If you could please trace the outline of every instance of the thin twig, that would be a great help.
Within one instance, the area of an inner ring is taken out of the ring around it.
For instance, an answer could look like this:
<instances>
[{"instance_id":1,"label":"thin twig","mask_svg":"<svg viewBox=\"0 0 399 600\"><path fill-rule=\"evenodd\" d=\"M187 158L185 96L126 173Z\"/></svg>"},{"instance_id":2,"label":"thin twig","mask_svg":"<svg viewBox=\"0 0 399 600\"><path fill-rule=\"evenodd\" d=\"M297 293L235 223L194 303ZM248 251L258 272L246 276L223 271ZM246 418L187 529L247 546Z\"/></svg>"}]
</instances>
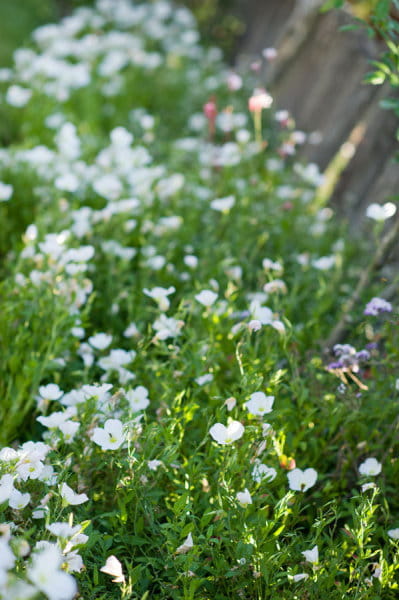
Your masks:
<instances>
[{"instance_id":1,"label":"thin twig","mask_svg":"<svg viewBox=\"0 0 399 600\"><path fill-rule=\"evenodd\" d=\"M341 318L331 333L327 341L326 346L328 349L332 347L342 339L348 328L350 321L350 314L361 296L363 292L370 282L373 272L381 266L395 241L399 239L399 219L398 217L392 226L383 237L375 252L373 259L368 266L363 272L359 280L354 292L344 307Z\"/></svg>"}]
</instances>

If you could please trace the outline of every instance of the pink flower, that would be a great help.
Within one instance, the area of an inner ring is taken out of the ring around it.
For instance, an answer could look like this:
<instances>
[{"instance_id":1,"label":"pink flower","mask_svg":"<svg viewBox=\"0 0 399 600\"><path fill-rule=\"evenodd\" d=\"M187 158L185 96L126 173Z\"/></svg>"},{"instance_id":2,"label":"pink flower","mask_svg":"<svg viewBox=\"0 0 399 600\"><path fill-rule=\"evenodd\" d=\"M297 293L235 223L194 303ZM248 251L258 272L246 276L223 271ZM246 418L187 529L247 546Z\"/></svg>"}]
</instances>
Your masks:
<instances>
[{"instance_id":1,"label":"pink flower","mask_svg":"<svg viewBox=\"0 0 399 600\"><path fill-rule=\"evenodd\" d=\"M261 112L263 108L269 108L273 101L272 97L263 89L256 89L253 95L249 98L248 105L250 112Z\"/></svg>"}]
</instances>

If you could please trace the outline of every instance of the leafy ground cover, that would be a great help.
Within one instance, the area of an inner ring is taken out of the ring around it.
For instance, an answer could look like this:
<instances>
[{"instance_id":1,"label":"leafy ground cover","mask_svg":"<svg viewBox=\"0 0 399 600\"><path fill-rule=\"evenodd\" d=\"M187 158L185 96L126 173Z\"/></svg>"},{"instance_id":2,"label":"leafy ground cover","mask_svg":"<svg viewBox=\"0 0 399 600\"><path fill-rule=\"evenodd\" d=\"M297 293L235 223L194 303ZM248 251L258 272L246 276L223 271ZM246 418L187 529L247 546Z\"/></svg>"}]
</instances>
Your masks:
<instances>
[{"instance_id":1,"label":"leafy ground cover","mask_svg":"<svg viewBox=\"0 0 399 600\"><path fill-rule=\"evenodd\" d=\"M315 165L300 163L295 154L306 136L284 110L275 110L271 96L259 88L256 73L235 73L226 68L217 49L202 47L191 12L162 1L133 4L127 0L99 0L94 8L81 8L59 23L35 30L32 45L14 53L14 68L0 70L2 103L12 143L0 151L0 252L1 258L0 375L0 593L3 600L42 598L53 600L130 598L135 599L395 598L397 594L399 520L396 484L398 477L398 327L396 307L378 297L381 281L370 285L351 312L352 325L346 339L331 349L326 342L369 259L315 193L323 179ZM377 241L385 220L394 216L394 204L369 208L369 235Z\"/></svg>"}]
</instances>

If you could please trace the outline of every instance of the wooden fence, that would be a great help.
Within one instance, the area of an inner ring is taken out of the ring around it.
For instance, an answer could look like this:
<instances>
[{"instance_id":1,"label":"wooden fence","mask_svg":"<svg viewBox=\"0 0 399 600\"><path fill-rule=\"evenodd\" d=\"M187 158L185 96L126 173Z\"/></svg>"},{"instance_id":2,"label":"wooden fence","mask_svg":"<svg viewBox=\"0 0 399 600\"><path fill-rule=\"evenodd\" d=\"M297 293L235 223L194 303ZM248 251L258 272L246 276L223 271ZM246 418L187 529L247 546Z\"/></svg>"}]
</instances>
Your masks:
<instances>
[{"instance_id":1,"label":"wooden fence","mask_svg":"<svg viewBox=\"0 0 399 600\"><path fill-rule=\"evenodd\" d=\"M358 231L363 220L366 208L371 202L383 203L399 193L399 166L394 160L398 147L396 139L397 120L391 112L381 109L379 102L393 93L391 88L363 84L364 75L371 70L369 61L378 57L381 50L379 42L368 38L364 30L340 31L341 27L351 22L351 17L343 11L334 11L323 14L319 11L322 0L247 0L240 5L241 16L247 24L247 31L239 47L239 60L247 62L258 56L265 47L275 47L278 52L277 59L265 67L262 73L262 79L274 97L278 108L290 110L298 127L308 133L316 133L309 139L320 143L307 143L302 150L304 157L315 162L324 171L341 149L347 162L332 196L332 203L340 214L348 218Z\"/></svg>"}]
</instances>

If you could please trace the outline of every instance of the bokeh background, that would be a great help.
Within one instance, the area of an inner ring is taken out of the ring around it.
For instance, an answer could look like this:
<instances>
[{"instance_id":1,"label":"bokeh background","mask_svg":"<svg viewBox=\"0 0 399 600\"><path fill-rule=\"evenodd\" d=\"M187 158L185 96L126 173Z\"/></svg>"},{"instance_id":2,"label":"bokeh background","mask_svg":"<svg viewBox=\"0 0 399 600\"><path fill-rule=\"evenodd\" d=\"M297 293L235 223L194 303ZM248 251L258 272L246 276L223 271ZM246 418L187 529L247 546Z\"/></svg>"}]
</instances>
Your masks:
<instances>
[{"instance_id":1,"label":"bokeh background","mask_svg":"<svg viewBox=\"0 0 399 600\"><path fill-rule=\"evenodd\" d=\"M33 29L42 24L58 20L76 7L93 4L95 0L0 0L0 66L5 66L10 63L14 49L28 42L30 33ZM228 60L232 61L241 38L245 33L248 23L251 19L251 9L254 4L259 1L267 3L268 0L215 0L180 0L179 4L184 4L193 11L199 23L202 36L204 42L217 45L223 49ZM375 4L377 0L353 0L350 2L351 10L358 16L365 18Z\"/></svg>"}]
</instances>

